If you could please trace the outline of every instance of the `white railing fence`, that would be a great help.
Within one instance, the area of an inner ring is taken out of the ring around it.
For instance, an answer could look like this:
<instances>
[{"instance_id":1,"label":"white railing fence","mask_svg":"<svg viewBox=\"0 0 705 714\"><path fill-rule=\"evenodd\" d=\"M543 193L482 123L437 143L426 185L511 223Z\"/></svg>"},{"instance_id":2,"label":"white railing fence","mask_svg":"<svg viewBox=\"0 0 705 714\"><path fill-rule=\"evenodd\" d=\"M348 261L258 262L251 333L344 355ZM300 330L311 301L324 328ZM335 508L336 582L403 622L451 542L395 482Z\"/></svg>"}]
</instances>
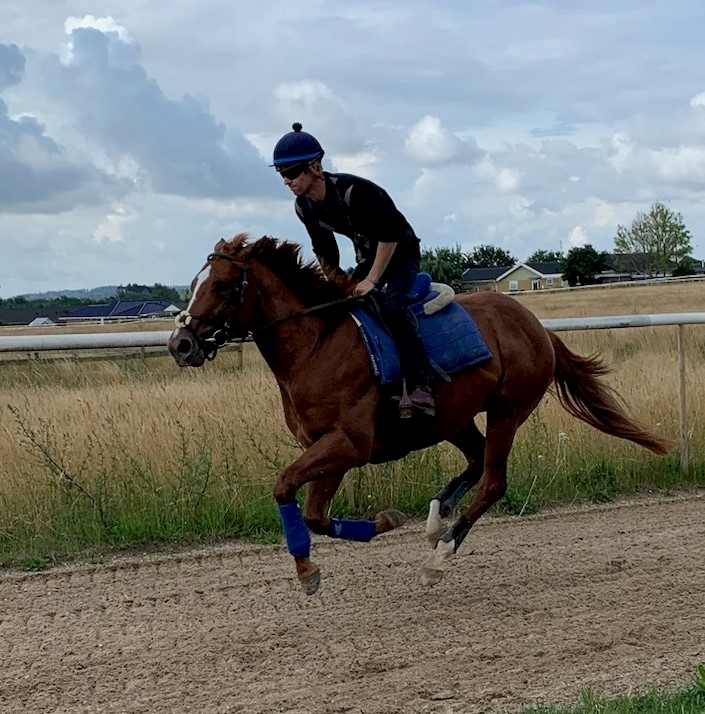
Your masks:
<instances>
[{"instance_id":1,"label":"white railing fence","mask_svg":"<svg viewBox=\"0 0 705 714\"><path fill-rule=\"evenodd\" d=\"M542 323L546 328L556 331L607 329L634 327L677 326L678 367L679 371L679 435L681 468L687 471L689 462L688 425L686 407L687 392L686 387L685 325L705 324L705 313L672 313L641 315L627 315L592 317L543 319ZM46 351L117 348L163 347L166 353L166 343L172 331L150 331L152 332L83 334L0 336L0 353L12 352L31 353Z\"/></svg>"}]
</instances>

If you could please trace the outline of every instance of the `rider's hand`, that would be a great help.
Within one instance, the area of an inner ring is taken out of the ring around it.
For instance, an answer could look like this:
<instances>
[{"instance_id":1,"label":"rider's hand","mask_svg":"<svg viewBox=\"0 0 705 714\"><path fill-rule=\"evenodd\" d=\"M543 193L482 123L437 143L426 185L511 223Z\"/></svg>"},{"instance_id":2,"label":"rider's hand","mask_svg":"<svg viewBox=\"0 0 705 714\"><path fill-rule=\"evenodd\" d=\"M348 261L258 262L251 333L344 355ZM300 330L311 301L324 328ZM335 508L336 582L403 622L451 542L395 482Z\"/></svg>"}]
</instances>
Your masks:
<instances>
[{"instance_id":1,"label":"rider's hand","mask_svg":"<svg viewBox=\"0 0 705 714\"><path fill-rule=\"evenodd\" d=\"M369 278L365 278L356 285L353 290L353 294L357 296L362 296L367 294L376 288L376 283Z\"/></svg>"}]
</instances>

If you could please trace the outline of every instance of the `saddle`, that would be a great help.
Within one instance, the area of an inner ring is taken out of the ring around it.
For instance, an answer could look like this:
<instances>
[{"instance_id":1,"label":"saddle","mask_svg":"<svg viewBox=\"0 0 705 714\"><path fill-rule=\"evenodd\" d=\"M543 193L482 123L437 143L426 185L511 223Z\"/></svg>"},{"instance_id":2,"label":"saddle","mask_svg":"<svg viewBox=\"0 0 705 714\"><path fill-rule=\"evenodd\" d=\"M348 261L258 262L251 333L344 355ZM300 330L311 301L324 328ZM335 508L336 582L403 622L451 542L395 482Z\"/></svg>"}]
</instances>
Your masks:
<instances>
[{"instance_id":1,"label":"saddle","mask_svg":"<svg viewBox=\"0 0 705 714\"><path fill-rule=\"evenodd\" d=\"M430 275L422 272L418 274L410 295L412 312L418 322L419 334L432 364L441 376L450 381L450 375L489 359L492 355L470 314L454 301L455 294L451 286L433 282ZM372 372L382 386L395 385L401 381L401 374L398 350L388 329L384 324L383 313L376 304L367 301L350 310L369 354Z\"/></svg>"}]
</instances>

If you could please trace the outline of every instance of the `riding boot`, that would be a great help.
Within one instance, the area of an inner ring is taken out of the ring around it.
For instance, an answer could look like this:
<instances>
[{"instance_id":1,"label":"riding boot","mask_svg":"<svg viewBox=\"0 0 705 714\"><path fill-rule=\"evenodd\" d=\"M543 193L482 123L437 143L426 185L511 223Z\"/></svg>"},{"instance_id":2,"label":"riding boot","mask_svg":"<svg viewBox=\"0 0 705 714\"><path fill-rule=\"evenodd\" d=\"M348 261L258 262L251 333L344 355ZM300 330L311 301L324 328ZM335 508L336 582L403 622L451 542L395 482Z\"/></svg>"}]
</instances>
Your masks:
<instances>
[{"instance_id":1,"label":"riding boot","mask_svg":"<svg viewBox=\"0 0 705 714\"><path fill-rule=\"evenodd\" d=\"M400 404L400 410L406 394L406 388L409 388L408 398L411 406L427 416L435 416L435 402L429 384L431 380L431 367L422 342L419 336L402 342L398 345L402 370L405 376L405 393Z\"/></svg>"},{"instance_id":2,"label":"riding boot","mask_svg":"<svg viewBox=\"0 0 705 714\"><path fill-rule=\"evenodd\" d=\"M422 384L418 384L409 396L412 404L412 405L423 413L428 416L435 416L435 403L431 389L428 385Z\"/></svg>"}]
</instances>

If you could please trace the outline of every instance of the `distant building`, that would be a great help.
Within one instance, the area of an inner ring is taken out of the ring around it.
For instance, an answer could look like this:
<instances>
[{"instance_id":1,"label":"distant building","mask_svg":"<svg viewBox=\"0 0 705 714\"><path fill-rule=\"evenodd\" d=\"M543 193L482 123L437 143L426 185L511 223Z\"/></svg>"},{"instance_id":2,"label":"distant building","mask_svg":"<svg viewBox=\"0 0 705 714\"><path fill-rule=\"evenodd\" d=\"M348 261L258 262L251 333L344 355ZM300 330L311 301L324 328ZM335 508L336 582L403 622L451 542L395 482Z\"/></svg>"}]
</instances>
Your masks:
<instances>
[{"instance_id":1,"label":"distant building","mask_svg":"<svg viewBox=\"0 0 705 714\"><path fill-rule=\"evenodd\" d=\"M469 268L464 271L462 275L463 286L465 291L472 292L497 291L496 280L508 269L505 267L493 268Z\"/></svg>"},{"instance_id":2,"label":"distant building","mask_svg":"<svg viewBox=\"0 0 705 714\"><path fill-rule=\"evenodd\" d=\"M487 291L506 292L512 292L553 288L567 287L568 283L563 280L559 262L533 262L531 263L518 263L512 267L486 268L470 268L463 272L463 281L465 289L471 292Z\"/></svg>"},{"instance_id":3,"label":"distant building","mask_svg":"<svg viewBox=\"0 0 705 714\"><path fill-rule=\"evenodd\" d=\"M36 317L30 322L28 326L35 327L51 326L55 326L57 324L51 318L47 317Z\"/></svg>"},{"instance_id":4,"label":"distant building","mask_svg":"<svg viewBox=\"0 0 705 714\"><path fill-rule=\"evenodd\" d=\"M0 325L21 326L27 326L33 321L38 318L47 318L56 323L60 320L61 316L69 311L64 307L45 307L41 308L24 306L10 307L0 305Z\"/></svg>"},{"instance_id":5,"label":"distant building","mask_svg":"<svg viewBox=\"0 0 705 714\"><path fill-rule=\"evenodd\" d=\"M63 324L71 324L91 322L97 322L102 323L146 319L170 318L179 313L181 309L173 304L166 300L134 301L119 300L114 303L83 306L70 311L60 317L59 321Z\"/></svg>"},{"instance_id":6,"label":"distant building","mask_svg":"<svg viewBox=\"0 0 705 714\"><path fill-rule=\"evenodd\" d=\"M511 292L537 290L552 288L568 287L568 282L563 280L561 268L559 262L540 262L536 263L519 263L508 270L497 278L497 291L502 292Z\"/></svg>"}]
</instances>

